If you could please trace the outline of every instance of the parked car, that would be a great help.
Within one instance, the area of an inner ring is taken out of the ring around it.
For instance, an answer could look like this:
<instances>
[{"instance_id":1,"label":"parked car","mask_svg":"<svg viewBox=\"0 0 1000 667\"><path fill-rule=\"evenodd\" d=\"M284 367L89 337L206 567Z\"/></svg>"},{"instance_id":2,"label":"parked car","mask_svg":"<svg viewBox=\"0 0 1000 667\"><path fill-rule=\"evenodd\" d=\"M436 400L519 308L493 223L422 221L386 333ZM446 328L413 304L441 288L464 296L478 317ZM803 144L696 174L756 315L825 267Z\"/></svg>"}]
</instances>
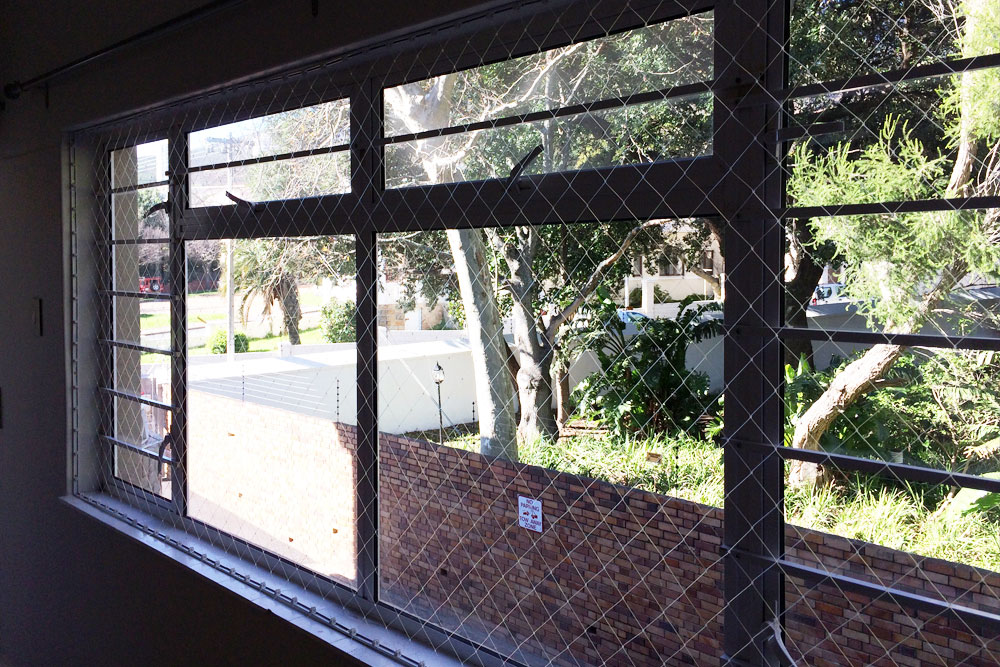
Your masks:
<instances>
[{"instance_id":1,"label":"parked car","mask_svg":"<svg viewBox=\"0 0 1000 667\"><path fill-rule=\"evenodd\" d=\"M159 293L164 291L166 287L161 277L141 277L139 280L138 292L143 293Z\"/></svg>"},{"instance_id":2,"label":"parked car","mask_svg":"<svg viewBox=\"0 0 1000 667\"><path fill-rule=\"evenodd\" d=\"M809 304L814 305L845 302L849 300L843 293L844 284L838 282L834 283L822 283L817 286Z\"/></svg>"},{"instance_id":3,"label":"parked car","mask_svg":"<svg viewBox=\"0 0 1000 667\"><path fill-rule=\"evenodd\" d=\"M637 311L625 309L618 309L618 318L625 324L638 324L646 320L651 319L646 315Z\"/></svg>"}]
</instances>

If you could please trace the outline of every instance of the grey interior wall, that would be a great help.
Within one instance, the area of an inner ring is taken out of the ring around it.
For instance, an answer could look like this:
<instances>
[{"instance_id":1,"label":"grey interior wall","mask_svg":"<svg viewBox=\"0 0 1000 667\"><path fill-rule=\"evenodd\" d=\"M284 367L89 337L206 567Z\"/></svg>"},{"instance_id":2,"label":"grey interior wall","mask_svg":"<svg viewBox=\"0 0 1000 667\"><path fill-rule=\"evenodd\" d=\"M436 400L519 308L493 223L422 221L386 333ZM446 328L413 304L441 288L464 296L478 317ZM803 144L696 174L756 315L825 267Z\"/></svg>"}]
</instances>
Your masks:
<instances>
[{"instance_id":1,"label":"grey interior wall","mask_svg":"<svg viewBox=\"0 0 1000 667\"><path fill-rule=\"evenodd\" d=\"M62 140L64 129L173 98L466 8L470 3L459 0L384 0L380 3L319 1L319 16L312 16L310 0L252 0L207 21L124 53L52 85L47 95L32 91L0 113L0 387L4 422L0 431L0 661L16 665L169 664L344 664L326 645L58 502L67 489L66 356L64 350L66 280ZM88 0L67 1L8 0L0 4L0 82L29 77L195 7L207 0ZM34 298L42 298L44 329L39 337L33 317Z\"/></svg>"}]
</instances>

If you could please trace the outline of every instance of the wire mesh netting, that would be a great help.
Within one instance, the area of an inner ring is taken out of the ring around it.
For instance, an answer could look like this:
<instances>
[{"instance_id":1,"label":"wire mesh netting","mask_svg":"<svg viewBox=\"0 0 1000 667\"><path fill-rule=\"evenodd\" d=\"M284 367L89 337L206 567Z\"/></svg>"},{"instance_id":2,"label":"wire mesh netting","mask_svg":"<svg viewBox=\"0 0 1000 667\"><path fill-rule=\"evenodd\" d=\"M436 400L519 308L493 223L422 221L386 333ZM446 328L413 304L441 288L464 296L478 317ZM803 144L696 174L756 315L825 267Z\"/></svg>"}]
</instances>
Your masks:
<instances>
[{"instance_id":1,"label":"wire mesh netting","mask_svg":"<svg viewBox=\"0 0 1000 667\"><path fill-rule=\"evenodd\" d=\"M1000 125L1000 6L989 0L702 3L621 1L515 3L393 42L376 43L316 65L78 133L73 139L77 417L74 482L80 496L123 517L135 509L177 532L149 531L192 554L206 543L226 554L215 566L404 664L417 663L403 643L387 644L336 620L337 604L474 664L574 665L749 664L996 664L1000 576L1000 285Z\"/></svg>"}]
</instances>

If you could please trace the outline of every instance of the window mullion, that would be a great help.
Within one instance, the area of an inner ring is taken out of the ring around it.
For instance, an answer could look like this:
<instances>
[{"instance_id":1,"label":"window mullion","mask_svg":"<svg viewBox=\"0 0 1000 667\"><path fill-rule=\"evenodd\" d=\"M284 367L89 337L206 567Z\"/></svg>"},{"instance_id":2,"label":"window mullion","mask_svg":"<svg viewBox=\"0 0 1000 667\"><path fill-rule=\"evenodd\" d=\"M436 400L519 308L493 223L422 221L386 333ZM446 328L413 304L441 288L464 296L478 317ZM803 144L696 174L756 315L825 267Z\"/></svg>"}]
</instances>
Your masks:
<instances>
[{"instance_id":1,"label":"window mullion","mask_svg":"<svg viewBox=\"0 0 1000 667\"><path fill-rule=\"evenodd\" d=\"M176 126L171 132L169 143L168 167L169 179L169 233L170 237L169 256L170 276L173 287L170 305L171 391L172 402L176 407L172 414L170 432L173 466L171 478L171 496L174 508L179 515L184 516L187 511L187 470L186 466L187 422L187 332L186 302L187 292L185 244L181 231L181 222L187 203L187 179L185 173L188 155L187 146L187 134Z\"/></svg>"},{"instance_id":2,"label":"window mullion","mask_svg":"<svg viewBox=\"0 0 1000 667\"><path fill-rule=\"evenodd\" d=\"M351 151L352 191L357 195L361 214L356 233L357 307L356 315L357 395L357 438L356 463L357 577L359 595L373 602L378 602L378 534L379 512L378 492L377 359L377 292L376 237L373 216L384 190L381 143L384 130L382 91L379 82L370 79L363 82L351 100Z\"/></svg>"}]
</instances>

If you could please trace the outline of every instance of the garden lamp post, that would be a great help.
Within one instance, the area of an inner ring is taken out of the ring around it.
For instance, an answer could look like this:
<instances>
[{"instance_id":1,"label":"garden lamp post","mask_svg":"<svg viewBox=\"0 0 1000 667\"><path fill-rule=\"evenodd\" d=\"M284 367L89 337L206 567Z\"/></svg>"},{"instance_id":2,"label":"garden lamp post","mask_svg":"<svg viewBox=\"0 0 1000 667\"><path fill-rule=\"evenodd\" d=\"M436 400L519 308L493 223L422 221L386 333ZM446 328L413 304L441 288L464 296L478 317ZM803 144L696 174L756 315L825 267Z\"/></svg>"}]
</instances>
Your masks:
<instances>
[{"instance_id":1,"label":"garden lamp post","mask_svg":"<svg viewBox=\"0 0 1000 667\"><path fill-rule=\"evenodd\" d=\"M443 368L436 361L435 366L432 370L432 379L437 386L438 405L439 417L439 442L442 446L444 444L443 435L443 414L441 394L441 384L443 383L445 376Z\"/></svg>"}]
</instances>

